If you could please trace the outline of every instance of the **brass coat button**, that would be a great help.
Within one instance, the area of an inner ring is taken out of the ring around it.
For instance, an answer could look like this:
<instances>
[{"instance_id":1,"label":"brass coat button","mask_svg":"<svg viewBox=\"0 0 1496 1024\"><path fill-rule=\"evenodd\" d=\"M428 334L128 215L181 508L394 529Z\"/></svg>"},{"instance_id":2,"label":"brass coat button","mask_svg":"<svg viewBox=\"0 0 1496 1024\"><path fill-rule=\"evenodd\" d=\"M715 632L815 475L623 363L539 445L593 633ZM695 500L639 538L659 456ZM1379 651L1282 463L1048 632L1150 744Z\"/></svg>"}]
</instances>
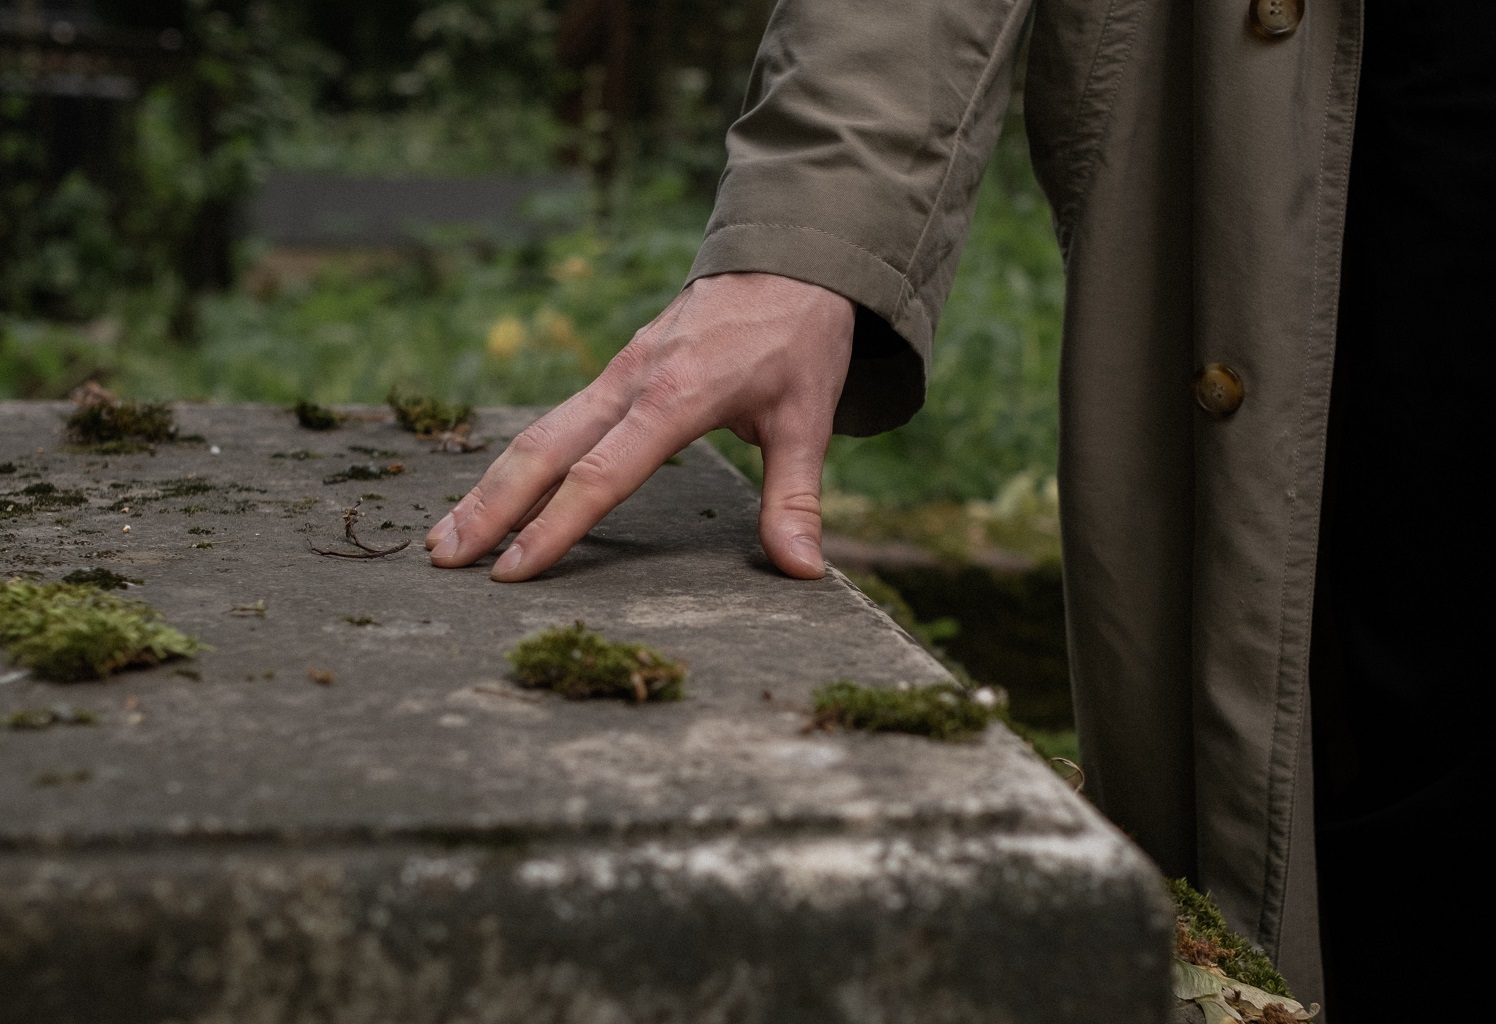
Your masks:
<instances>
[{"instance_id":1,"label":"brass coat button","mask_svg":"<svg viewBox=\"0 0 1496 1024\"><path fill-rule=\"evenodd\" d=\"M1234 413L1241 405L1244 397L1244 387L1241 377L1230 367L1220 363L1207 363L1196 373L1194 380L1194 392L1197 403L1205 412L1215 418L1225 418Z\"/></svg>"},{"instance_id":2,"label":"brass coat button","mask_svg":"<svg viewBox=\"0 0 1496 1024\"><path fill-rule=\"evenodd\" d=\"M1257 33L1267 38L1282 38L1293 33L1303 18L1303 0L1251 0L1250 16L1253 27Z\"/></svg>"}]
</instances>

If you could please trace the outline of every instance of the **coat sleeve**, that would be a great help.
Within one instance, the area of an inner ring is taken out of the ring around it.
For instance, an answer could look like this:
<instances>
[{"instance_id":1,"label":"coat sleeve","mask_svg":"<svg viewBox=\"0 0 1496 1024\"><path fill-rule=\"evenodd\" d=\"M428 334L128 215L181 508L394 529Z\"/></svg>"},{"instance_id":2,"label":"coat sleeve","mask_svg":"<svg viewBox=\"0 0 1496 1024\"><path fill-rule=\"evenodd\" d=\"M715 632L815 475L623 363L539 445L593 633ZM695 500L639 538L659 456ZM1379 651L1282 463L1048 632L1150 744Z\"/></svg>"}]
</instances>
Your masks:
<instances>
[{"instance_id":1,"label":"coat sleeve","mask_svg":"<svg viewBox=\"0 0 1496 1024\"><path fill-rule=\"evenodd\" d=\"M780 0L773 13L751 75L744 111L727 135L728 160L705 237L689 279L727 272L762 271L793 277L836 291L859 304L852 367L836 414L835 430L862 436L906 423L922 404L933 336L970 224L976 191L1000 129L1028 0Z\"/></svg>"}]
</instances>

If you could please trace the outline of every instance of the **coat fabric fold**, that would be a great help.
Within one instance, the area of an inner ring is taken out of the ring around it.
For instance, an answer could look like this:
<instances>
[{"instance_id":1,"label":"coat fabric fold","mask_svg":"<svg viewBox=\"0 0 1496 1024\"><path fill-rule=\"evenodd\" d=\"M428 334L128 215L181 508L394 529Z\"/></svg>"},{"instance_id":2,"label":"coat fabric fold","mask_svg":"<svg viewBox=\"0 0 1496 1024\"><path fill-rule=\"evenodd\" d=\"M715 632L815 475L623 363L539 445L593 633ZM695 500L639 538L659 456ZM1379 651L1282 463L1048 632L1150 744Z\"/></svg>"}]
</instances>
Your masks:
<instances>
[{"instance_id":1,"label":"coat fabric fold","mask_svg":"<svg viewBox=\"0 0 1496 1024\"><path fill-rule=\"evenodd\" d=\"M1026 27L1030 29L1024 101L1034 167L1053 208L1067 274L1059 471L1068 628L1077 722L1090 790L1100 807L1171 875L1185 875L1214 897L1231 923L1276 958L1301 1000L1320 1000L1308 682L1309 634L1361 32L1361 0L928 0L779 0L760 50L706 237L690 276L765 270L835 289L862 307L836 429L859 434L894 428L918 410L936 329L969 226L977 190L1001 125ZM1235 380L1234 406L1201 381Z\"/></svg>"}]
</instances>

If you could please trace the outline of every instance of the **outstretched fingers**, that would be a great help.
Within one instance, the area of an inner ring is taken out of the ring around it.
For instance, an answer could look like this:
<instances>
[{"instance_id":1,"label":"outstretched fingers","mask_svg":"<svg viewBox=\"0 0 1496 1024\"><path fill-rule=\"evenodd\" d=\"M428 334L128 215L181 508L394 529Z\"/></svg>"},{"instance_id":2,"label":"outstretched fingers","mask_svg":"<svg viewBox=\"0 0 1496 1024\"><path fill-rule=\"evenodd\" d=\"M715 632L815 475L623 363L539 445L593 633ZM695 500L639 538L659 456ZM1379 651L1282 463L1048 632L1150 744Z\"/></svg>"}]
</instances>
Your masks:
<instances>
[{"instance_id":1,"label":"outstretched fingers","mask_svg":"<svg viewBox=\"0 0 1496 1024\"><path fill-rule=\"evenodd\" d=\"M430 532L426 539L433 564L447 568L468 565L494 549L510 531L519 528L545 506L548 493L552 493L574 464L601 440L623 415L616 403L597 393L583 392L527 427L491 465L480 482Z\"/></svg>"},{"instance_id":2,"label":"outstretched fingers","mask_svg":"<svg viewBox=\"0 0 1496 1024\"><path fill-rule=\"evenodd\" d=\"M495 564L492 575L495 580L513 582L528 579L550 567L612 510L642 485L666 460L708 429L695 421L656 416L637 405L597 445L574 463L553 495L528 525L524 526Z\"/></svg>"}]
</instances>

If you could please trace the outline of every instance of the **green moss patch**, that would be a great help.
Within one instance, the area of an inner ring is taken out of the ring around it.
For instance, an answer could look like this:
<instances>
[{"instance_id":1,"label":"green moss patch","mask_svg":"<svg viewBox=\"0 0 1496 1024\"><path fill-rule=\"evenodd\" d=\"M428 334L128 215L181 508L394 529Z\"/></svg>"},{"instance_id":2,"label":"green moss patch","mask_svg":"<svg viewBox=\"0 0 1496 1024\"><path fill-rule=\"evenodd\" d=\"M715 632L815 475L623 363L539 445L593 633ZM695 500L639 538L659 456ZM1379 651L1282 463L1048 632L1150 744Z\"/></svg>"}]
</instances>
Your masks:
<instances>
[{"instance_id":1,"label":"green moss patch","mask_svg":"<svg viewBox=\"0 0 1496 1024\"><path fill-rule=\"evenodd\" d=\"M973 691L952 682L905 689L886 689L866 687L848 679L841 679L820 688L813 695L812 727L853 729L878 732L896 732L927 736L939 740L959 740L971 738L983 731L989 723L1003 719L1001 703L991 691Z\"/></svg>"},{"instance_id":2,"label":"green moss patch","mask_svg":"<svg viewBox=\"0 0 1496 1024\"><path fill-rule=\"evenodd\" d=\"M521 641L509 654L515 681L524 687L552 690L570 699L609 698L639 702L680 700L683 696L684 666L643 644L609 641L579 620L574 625L544 630Z\"/></svg>"},{"instance_id":3,"label":"green moss patch","mask_svg":"<svg viewBox=\"0 0 1496 1024\"><path fill-rule=\"evenodd\" d=\"M3 718L5 726L14 730L41 730L60 725L93 725L97 723L97 717L92 711L61 704L49 707L24 709L13 712Z\"/></svg>"},{"instance_id":4,"label":"green moss patch","mask_svg":"<svg viewBox=\"0 0 1496 1024\"><path fill-rule=\"evenodd\" d=\"M141 585L144 580L124 576L106 568L96 567L84 570L76 570L63 577L63 583L79 585L90 585L103 590L123 590L132 585Z\"/></svg>"},{"instance_id":5,"label":"green moss patch","mask_svg":"<svg viewBox=\"0 0 1496 1024\"><path fill-rule=\"evenodd\" d=\"M436 435L455 430L460 426L472 422L473 406L466 404L448 404L430 397L403 397L392 391L387 400L399 426L418 435Z\"/></svg>"},{"instance_id":6,"label":"green moss patch","mask_svg":"<svg viewBox=\"0 0 1496 1024\"><path fill-rule=\"evenodd\" d=\"M96 402L80 406L66 421L67 435L72 442L93 447L116 446L115 450L125 451L128 446L168 441L176 438L177 428L172 411L165 403Z\"/></svg>"},{"instance_id":7,"label":"green moss patch","mask_svg":"<svg viewBox=\"0 0 1496 1024\"><path fill-rule=\"evenodd\" d=\"M1253 947L1246 939L1230 930L1218 908L1205 896L1194 889L1183 879L1169 879L1168 883L1176 914L1178 933L1176 955L1187 962L1206 967L1218 967L1226 977L1256 987L1272 994L1292 997L1285 981L1266 955Z\"/></svg>"},{"instance_id":8,"label":"green moss patch","mask_svg":"<svg viewBox=\"0 0 1496 1024\"><path fill-rule=\"evenodd\" d=\"M39 583L13 578L0 585L0 644L17 664L53 681L66 682L99 679L124 669L154 665L173 658L188 657L204 649L204 644L166 624L158 612L142 602L122 598L90 584Z\"/></svg>"},{"instance_id":9,"label":"green moss patch","mask_svg":"<svg viewBox=\"0 0 1496 1024\"><path fill-rule=\"evenodd\" d=\"M293 411L300 426L305 429L316 431L325 431L337 428L343 423L346 417L332 409L301 399L293 406Z\"/></svg>"},{"instance_id":10,"label":"green moss patch","mask_svg":"<svg viewBox=\"0 0 1496 1024\"><path fill-rule=\"evenodd\" d=\"M1176 946L1171 968L1173 994L1180 1004L1195 1003L1209 1022L1246 1022L1250 1024L1289 1024L1311 1021L1319 1011L1317 1003L1306 1007L1293 999L1284 980L1267 956L1228 928L1218 908L1183 879L1169 879L1168 884L1176 915Z\"/></svg>"}]
</instances>

